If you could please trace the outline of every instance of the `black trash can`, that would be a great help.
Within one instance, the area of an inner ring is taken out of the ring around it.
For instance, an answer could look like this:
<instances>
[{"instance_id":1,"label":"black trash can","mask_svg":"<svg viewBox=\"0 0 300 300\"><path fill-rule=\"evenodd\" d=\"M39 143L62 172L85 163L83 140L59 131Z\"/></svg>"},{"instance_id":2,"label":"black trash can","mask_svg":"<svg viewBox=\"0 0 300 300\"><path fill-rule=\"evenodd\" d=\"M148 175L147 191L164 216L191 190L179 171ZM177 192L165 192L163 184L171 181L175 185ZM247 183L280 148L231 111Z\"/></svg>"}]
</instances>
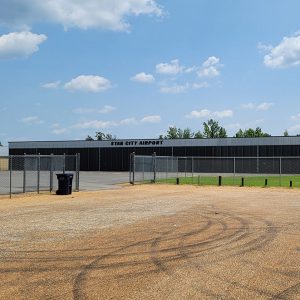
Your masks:
<instances>
[{"instance_id":1,"label":"black trash can","mask_svg":"<svg viewBox=\"0 0 300 300\"><path fill-rule=\"evenodd\" d=\"M58 184L58 189L56 192L57 195L65 195L72 194L72 186L73 174L69 174L65 173L67 174L57 174Z\"/></svg>"}]
</instances>

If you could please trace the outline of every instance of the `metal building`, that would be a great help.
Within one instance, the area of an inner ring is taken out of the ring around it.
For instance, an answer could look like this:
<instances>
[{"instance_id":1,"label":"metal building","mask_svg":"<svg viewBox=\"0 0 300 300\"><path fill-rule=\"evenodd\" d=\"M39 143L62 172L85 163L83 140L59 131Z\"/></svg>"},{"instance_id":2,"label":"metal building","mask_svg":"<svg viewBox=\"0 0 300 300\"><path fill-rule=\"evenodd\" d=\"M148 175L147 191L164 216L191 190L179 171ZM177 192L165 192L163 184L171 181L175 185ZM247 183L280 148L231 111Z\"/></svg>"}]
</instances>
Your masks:
<instances>
[{"instance_id":1,"label":"metal building","mask_svg":"<svg viewBox=\"0 0 300 300\"><path fill-rule=\"evenodd\" d=\"M83 171L128 171L129 167L130 153L134 152L138 155L150 155L154 152L159 156L182 156L205 157L209 158L218 157L300 157L300 137L295 136L291 137L274 137L252 138L233 138L211 139L176 139L172 140L142 139L132 139L105 141L41 141L9 142L9 155L38 154L64 154L71 155L80 153L80 169Z\"/></svg>"}]
</instances>

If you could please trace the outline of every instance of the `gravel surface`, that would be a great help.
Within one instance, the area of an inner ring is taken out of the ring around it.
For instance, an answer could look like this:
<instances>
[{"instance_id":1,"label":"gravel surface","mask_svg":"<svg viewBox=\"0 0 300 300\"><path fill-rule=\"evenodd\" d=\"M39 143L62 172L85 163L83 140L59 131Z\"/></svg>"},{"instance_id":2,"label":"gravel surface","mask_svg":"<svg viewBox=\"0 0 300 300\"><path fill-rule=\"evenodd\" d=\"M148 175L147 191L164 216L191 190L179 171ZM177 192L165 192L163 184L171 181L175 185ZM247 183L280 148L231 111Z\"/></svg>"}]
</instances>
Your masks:
<instances>
[{"instance_id":1,"label":"gravel surface","mask_svg":"<svg viewBox=\"0 0 300 300\"><path fill-rule=\"evenodd\" d=\"M300 201L299 190L271 188L251 188L142 185L102 191L74 193L70 196L32 195L0 200L0 299L300 299Z\"/></svg>"}]
</instances>

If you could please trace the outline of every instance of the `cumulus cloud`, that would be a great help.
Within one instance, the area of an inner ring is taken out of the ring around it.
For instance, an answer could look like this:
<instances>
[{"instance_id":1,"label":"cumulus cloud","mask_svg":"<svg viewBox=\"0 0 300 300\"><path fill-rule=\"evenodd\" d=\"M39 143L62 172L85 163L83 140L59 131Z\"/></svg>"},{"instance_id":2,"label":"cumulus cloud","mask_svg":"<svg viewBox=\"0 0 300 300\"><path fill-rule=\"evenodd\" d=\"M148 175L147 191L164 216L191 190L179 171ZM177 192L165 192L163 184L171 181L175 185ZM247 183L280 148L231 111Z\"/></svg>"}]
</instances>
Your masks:
<instances>
[{"instance_id":1,"label":"cumulus cloud","mask_svg":"<svg viewBox=\"0 0 300 300\"><path fill-rule=\"evenodd\" d=\"M244 104L241 106L245 109L260 111L266 111L270 109L270 108L274 106L274 103L270 102L264 102L259 104L250 103Z\"/></svg>"},{"instance_id":2,"label":"cumulus cloud","mask_svg":"<svg viewBox=\"0 0 300 300\"><path fill-rule=\"evenodd\" d=\"M161 117L158 115L148 115L150 116L145 116L145 117L141 119L141 123L159 123L161 121Z\"/></svg>"},{"instance_id":3,"label":"cumulus cloud","mask_svg":"<svg viewBox=\"0 0 300 300\"><path fill-rule=\"evenodd\" d=\"M27 57L31 55L39 50L39 45L47 39L46 35L40 34L36 34L26 31L20 32L14 32L0 36L0 59L11 59L23 57Z\"/></svg>"},{"instance_id":4,"label":"cumulus cloud","mask_svg":"<svg viewBox=\"0 0 300 300\"><path fill-rule=\"evenodd\" d=\"M288 37L284 37L282 41L277 46L273 47L269 50L269 53L264 56L264 62L265 66L273 69L280 68L286 68L299 65L300 63L300 33L296 33L294 36Z\"/></svg>"},{"instance_id":5,"label":"cumulus cloud","mask_svg":"<svg viewBox=\"0 0 300 300\"><path fill-rule=\"evenodd\" d=\"M99 110L99 114L100 113L106 114L111 112L117 109L115 108L117 107L109 106L111 105L106 105L101 109Z\"/></svg>"},{"instance_id":6,"label":"cumulus cloud","mask_svg":"<svg viewBox=\"0 0 300 300\"><path fill-rule=\"evenodd\" d=\"M107 114L117 109L118 108L108 105L103 105L105 106L101 109L95 108L88 108L82 107L74 109L74 111L72 112L79 114L87 114L96 113Z\"/></svg>"},{"instance_id":7,"label":"cumulus cloud","mask_svg":"<svg viewBox=\"0 0 300 300\"><path fill-rule=\"evenodd\" d=\"M163 93L172 94L176 94L183 93L188 90L189 86L189 84L187 83L183 85L181 85L165 86L161 87L160 91Z\"/></svg>"},{"instance_id":8,"label":"cumulus cloud","mask_svg":"<svg viewBox=\"0 0 300 300\"><path fill-rule=\"evenodd\" d=\"M132 77L131 80L136 82L145 83L150 83L155 81L155 79L153 75L144 73L145 72L140 72L142 73L139 73Z\"/></svg>"},{"instance_id":9,"label":"cumulus cloud","mask_svg":"<svg viewBox=\"0 0 300 300\"><path fill-rule=\"evenodd\" d=\"M117 121L111 120L107 121L99 120L91 120L80 122L71 126L70 128L85 129L104 129L123 126L134 126L142 124L145 124L158 123L161 121L161 117L158 115L148 115L150 116L146 116L141 119L137 119L133 117L129 118L127 118Z\"/></svg>"},{"instance_id":10,"label":"cumulus cloud","mask_svg":"<svg viewBox=\"0 0 300 300\"><path fill-rule=\"evenodd\" d=\"M12 27L28 28L33 24L37 22L44 22L60 24L65 28L78 27L83 29L94 28L98 28L117 31L128 31L130 27L127 17L131 16L150 15L161 16L163 13L162 9L155 0L87 0L83 1L75 0L61 0L57 1L49 0L1 0L0 24Z\"/></svg>"},{"instance_id":11,"label":"cumulus cloud","mask_svg":"<svg viewBox=\"0 0 300 300\"><path fill-rule=\"evenodd\" d=\"M183 72L184 68L185 67L181 66L178 59L174 59L169 63L160 63L156 65L156 72L160 74L169 75L175 75L179 73Z\"/></svg>"},{"instance_id":12,"label":"cumulus cloud","mask_svg":"<svg viewBox=\"0 0 300 300\"><path fill-rule=\"evenodd\" d=\"M295 114L297 115L293 115L289 118L291 118L291 120L300 120L300 114Z\"/></svg>"},{"instance_id":13,"label":"cumulus cloud","mask_svg":"<svg viewBox=\"0 0 300 300\"><path fill-rule=\"evenodd\" d=\"M28 125L35 125L42 124L45 122L38 117L36 116L28 116L30 117L26 117L22 119L21 118L21 122Z\"/></svg>"},{"instance_id":14,"label":"cumulus cloud","mask_svg":"<svg viewBox=\"0 0 300 300\"><path fill-rule=\"evenodd\" d=\"M194 110L190 112L190 113L186 115L186 118L220 118L229 118L233 116L233 111L231 110L216 111L214 112L207 109L204 109L200 110Z\"/></svg>"},{"instance_id":15,"label":"cumulus cloud","mask_svg":"<svg viewBox=\"0 0 300 300\"><path fill-rule=\"evenodd\" d=\"M117 122L115 126L126 125L134 125L138 123L136 119L134 118L128 118L121 120L118 124Z\"/></svg>"},{"instance_id":16,"label":"cumulus cloud","mask_svg":"<svg viewBox=\"0 0 300 300\"><path fill-rule=\"evenodd\" d=\"M68 82L64 85L64 88L68 90L76 91L99 92L104 91L111 88L111 84L109 80L105 78L100 76L86 75L81 75L77 77Z\"/></svg>"},{"instance_id":17,"label":"cumulus cloud","mask_svg":"<svg viewBox=\"0 0 300 300\"><path fill-rule=\"evenodd\" d=\"M73 128L86 129L104 129L109 128L117 125L116 124L114 121L90 120L90 121L86 121L80 122L72 126Z\"/></svg>"},{"instance_id":18,"label":"cumulus cloud","mask_svg":"<svg viewBox=\"0 0 300 300\"><path fill-rule=\"evenodd\" d=\"M57 135L61 135L67 133L69 131L68 128L55 128L50 132L53 134Z\"/></svg>"},{"instance_id":19,"label":"cumulus cloud","mask_svg":"<svg viewBox=\"0 0 300 300\"><path fill-rule=\"evenodd\" d=\"M300 132L300 125L295 125L291 127L288 129L288 131L289 133L294 134L299 134Z\"/></svg>"},{"instance_id":20,"label":"cumulus cloud","mask_svg":"<svg viewBox=\"0 0 300 300\"><path fill-rule=\"evenodd\" d=\"M56 81L54 82L53 82L42 84L42 87L48 89L56 89L60 87L61 82L60 81Z\"/></svg>"},{"instance_id":21,"label":"cumulus cloud","mask_svg":"<svg viewBox=\"0 0 300 300\"><path fill-rule=\"evenodd\" d=\"M213 78L219 76L220 74L219 68L221 67L220 63L219 65L220 59L214 56L211 56L203 63L201 68L199 69L197 73L200 78Z\"/></svg>"}]
</instances>

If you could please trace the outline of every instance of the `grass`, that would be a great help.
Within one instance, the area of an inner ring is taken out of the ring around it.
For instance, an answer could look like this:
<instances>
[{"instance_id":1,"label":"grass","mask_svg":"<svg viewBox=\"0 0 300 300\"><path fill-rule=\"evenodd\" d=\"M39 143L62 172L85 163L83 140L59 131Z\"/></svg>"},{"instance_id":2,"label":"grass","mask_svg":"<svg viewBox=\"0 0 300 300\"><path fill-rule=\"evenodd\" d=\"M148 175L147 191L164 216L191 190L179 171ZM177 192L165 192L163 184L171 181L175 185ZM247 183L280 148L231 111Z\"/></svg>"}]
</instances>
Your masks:
<instances>
[{"instance_id":1,"label":"grass","mask_svg":"<svg viewBox=\"0 0 300 300\"><path fill-rule=\"evenodd\" d=\"M300 176L293 175L289 176L285 175L279 176L271 176L265 175L267 176L247 176L243 177L244 179L244 186L248 186L265 187L265 179L267 179L267 186L274 187L290 187L290 181L292 181L292 187L300 187ZM204 185L219 185L219 176L204 176L200 176L188 177L179 177L179 184ZM222 176L222 186L241 186L242 182L242 176ZM159 179L158 178L157 183L176 184L176 178L175 178Z\"/></svg>"}]
</instances>

